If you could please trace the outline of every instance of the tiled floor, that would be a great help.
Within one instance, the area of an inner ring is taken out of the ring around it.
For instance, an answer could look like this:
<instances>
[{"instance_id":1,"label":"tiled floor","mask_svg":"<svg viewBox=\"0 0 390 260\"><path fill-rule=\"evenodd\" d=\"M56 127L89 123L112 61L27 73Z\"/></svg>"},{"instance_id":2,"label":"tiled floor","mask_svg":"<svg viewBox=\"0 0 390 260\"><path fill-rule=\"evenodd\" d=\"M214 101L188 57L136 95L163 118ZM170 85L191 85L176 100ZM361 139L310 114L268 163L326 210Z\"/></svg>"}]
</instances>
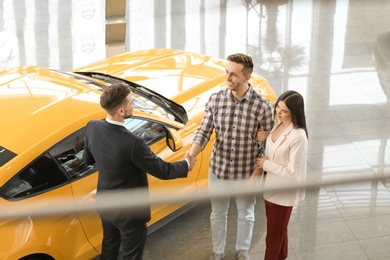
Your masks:
<instances>
[{"instance_id":1,"label":"tiled floor","mask_svg":"<svg viewBox=\"0 0 390 260\"><path fill-rule=\"evenodd\" d=\"M231 53L242 52L250 54L254 59L257 72L265 76L278 94L288 89L298 90L305 98L309 133L309 148L308 175L313 178L348 175L381 174L390 172L390 107L389 103L390 83L390 1L384 0L252 0L244 1L168 0L128 0L129 13L126 50L160 47L183 49L224 58ZM306 200L294 209L289 228L289 259L316 260L345 260L390 259L390 181L372 181L361 183L328 186L309 190ZM61 1L48 0L24 1L0 0L0 69L21 65L33 64L65 70L69 70L105 57L104 30L104 0L83 0ZM183 259L188 260L207 259L211 251L209 220L210 206L207 200L148 237L144 259ZM257 206L255 230L250 255L252 259L262 259L264 252L265 222L263 202L259 194ZM234 259L235 219L235 206L232 202L229 218L229 228L226 260Z\"/></svg>"}]
</instances>

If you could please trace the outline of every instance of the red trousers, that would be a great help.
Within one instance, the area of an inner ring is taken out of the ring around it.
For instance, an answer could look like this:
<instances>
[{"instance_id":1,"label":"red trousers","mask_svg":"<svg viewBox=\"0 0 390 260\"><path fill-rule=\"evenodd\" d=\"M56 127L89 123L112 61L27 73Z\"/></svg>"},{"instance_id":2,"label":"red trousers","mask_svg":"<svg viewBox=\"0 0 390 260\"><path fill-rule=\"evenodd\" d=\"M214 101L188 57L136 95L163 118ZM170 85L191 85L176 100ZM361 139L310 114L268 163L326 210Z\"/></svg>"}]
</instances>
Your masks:
<instances>
[{"instance_id":1,"label":"red trousers","mask_svg":"<svg viewBox=\"0 0 390 260\"><path fill-rule=\"evenodd\" d=\"M293 207L291 206L283 206L272 203L265 200L265 206L267 221L266 249L265 254L264 260L283 260L287 258L288 254L288 225L291 214Z\"/></svg>"}]
</instances>

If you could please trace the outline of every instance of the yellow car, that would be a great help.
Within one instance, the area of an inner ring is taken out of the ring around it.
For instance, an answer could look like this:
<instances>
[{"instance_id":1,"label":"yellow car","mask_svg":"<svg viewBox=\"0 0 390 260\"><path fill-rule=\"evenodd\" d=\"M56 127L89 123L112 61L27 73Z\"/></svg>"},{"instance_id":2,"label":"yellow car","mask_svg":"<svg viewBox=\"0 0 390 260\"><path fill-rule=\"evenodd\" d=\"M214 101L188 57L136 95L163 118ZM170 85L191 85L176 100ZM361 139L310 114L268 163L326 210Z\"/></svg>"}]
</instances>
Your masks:
<instances>
[{"instance_id":1,"label":"yellow car","mask_svg":"<svg viewBox=\"0 0 390 260\"><path fill-rule=\"evenodd\" d=\"M135 104L133 117L125 122L128 129L144 138L154 152L166 161L176 161L184 158L184 153L189 150L194 133L201 121L205 104L211 93L225 84L225 61L207 56L183 51L164 49L154 49L132 52L106 59L71 72L58 71L39 67L19 67L0 72L0 206L2 212L24 207L35 202L61 203L60 198L66 196L75 200L81 205L94 201L97 179L97 167L87 165L82 161L84 128L91 119L105 119L105 111L99 106L99 98L102 90L114 81L124 81L132 88ZM42 218L27 216L23 218L0 220L0 259L54 259L58 260L79 259L91 259L99 255L101 248L102 233L100 219L96 211L85 214L67 214ZM165 181L149 176L150 191L152 196L156 188L172 185L181 187L174 190L173 195L187 194L207 185L207 173L212 141L198 158L198 162L187 178ZM186 203L152 206L152 220L148 223L151 231L186 208ZM271 101L275 101L275 94L265 79L253 73L251 81L256 89L261 92ZM50 207L49 203L41 207Z\"/></svg>"}]
</instances>

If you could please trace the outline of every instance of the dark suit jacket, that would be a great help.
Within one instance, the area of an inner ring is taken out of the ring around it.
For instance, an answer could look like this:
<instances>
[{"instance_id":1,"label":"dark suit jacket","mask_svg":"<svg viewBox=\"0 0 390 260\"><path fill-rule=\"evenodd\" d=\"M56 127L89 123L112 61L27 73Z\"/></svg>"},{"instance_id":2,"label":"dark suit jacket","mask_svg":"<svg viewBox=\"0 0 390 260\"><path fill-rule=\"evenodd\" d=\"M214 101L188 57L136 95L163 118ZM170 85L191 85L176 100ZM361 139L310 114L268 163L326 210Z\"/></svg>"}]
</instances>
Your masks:
<instances>
[{"instance_id":1,"label":"dark suit jacket","mask_svg":"<svg viewBox=\"0 0 390 260\"><path fill-rule=\"evenodd\" d=\"M118 191L127 190L133 188L148 187L147 173L161 179L171 179L183 177L187 177L188 171L188 165L185 160L171 163L166 162L154 154L143 139L135 135L122 126L109 123L105 120L94 120L89 122L86 128L84 159L87 164L96 164L99 171L97 193L98 195L106 191ZM150 221L150 207L140 217L141 220ZM132 198L123 198L127 200Z\"/></svg>"}]
</instances>

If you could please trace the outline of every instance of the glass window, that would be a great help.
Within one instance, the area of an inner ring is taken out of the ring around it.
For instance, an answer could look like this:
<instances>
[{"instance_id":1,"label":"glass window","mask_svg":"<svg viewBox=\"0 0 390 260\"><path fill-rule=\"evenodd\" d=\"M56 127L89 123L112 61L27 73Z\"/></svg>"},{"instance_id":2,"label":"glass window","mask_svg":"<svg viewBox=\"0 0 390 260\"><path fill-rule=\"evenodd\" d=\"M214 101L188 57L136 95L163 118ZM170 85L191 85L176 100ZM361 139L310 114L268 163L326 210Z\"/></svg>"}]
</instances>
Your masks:
<instances>
[{"instance_id":1,"label":"glass window","mask_svg":"<svg viewBox=\"0 0 390 260\"><path fill-rule=\"evenodd\" d=\"M77 179L97 171L96 165L87 165L83 160L84 146L85 128L83 128L70 135L56 145L49 151L52 156L56 159L63 169L67 174L71 180Z\"/></svg>"},{"instance_id":2,"label":"glass window","mask_svg":"<svg viewBox=\"0 0 390 260\"><path fill-rule=\"evenodd\" d=\"M144 120L145 119L135 118L127 118L129 119L125 119L125 124L127 129L133 133L143 138L149 145L161 139L166 137L166 131L165 127L161 124L157 122Z\"/></svg>"},{"instance_id":3,"label":"glass window","mask_svg":"<svg viewBox=\"0 0 390 260\"><path fill-rule=\"evenodd\" d=\"M60 169L50 155L45 154L19 173L13 178L4 185L1 191L5 197L12 198L21 198L26 196L32 196L38 193L52 189L57 186L61 185L69 181Z\"/></svg>"}]
</instances>

